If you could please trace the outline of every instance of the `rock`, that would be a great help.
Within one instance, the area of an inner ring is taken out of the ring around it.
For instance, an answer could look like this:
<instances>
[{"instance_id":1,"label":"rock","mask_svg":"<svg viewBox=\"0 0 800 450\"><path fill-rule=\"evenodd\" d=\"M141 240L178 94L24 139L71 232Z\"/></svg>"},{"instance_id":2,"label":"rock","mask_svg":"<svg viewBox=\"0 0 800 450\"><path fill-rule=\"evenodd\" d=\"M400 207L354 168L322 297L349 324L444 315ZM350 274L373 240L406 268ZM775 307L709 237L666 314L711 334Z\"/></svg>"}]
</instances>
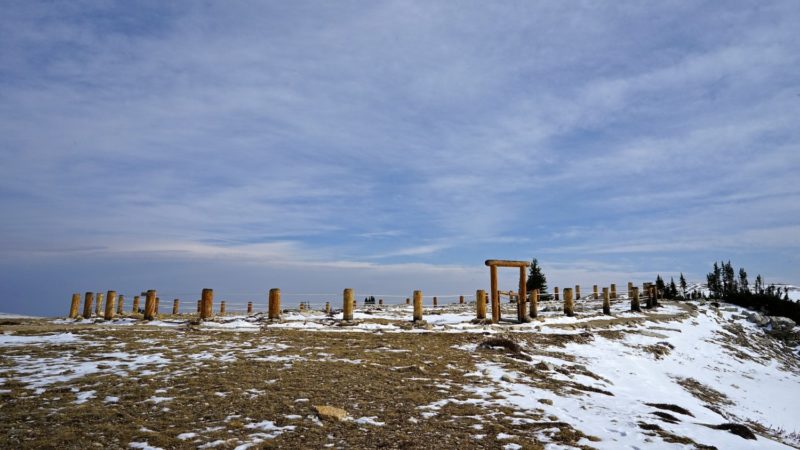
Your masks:
<instances>
[{"instance_id":1,"label":"rock","mask_svg":"<svg viewBox=\"0 0 800 450\"><path fill-rule=\"evenodd\" d=\"M513 381L509 375L505 374L501 376L500 380L510 383L514 382Z\"/></svg>"},{"instance_id":2,"label":"rock","mask_svg":"<svg viewBox=\"0 0 800 450\"><path fill-rule=\"evenodd\" d=\"M746 426L741 424L731 423L722 423L724 424L709 426L712 428L720 430L724 430L748 440L755 440L757 439L754 433Z\"/></svg>"},{"instance_id":3,"label":"rock","mask_svg":"<svg viewBox=\"0 0 800 450\"><path fill-rule=\"evenodd\" d=\"M747 320L757 325L762 327L765 326L770 323L770 319L758 313L752 313L748 315Z\"/></svg>"},{"instance_id":4,"label":"rock","mask_svg":"<svg viewBox=\"0 0 800 450\"><path fill-rule=\"evenodd\" d=\"M326 405L316 405L313 407L316 412L318 417L322 420L337 421L343 421L347 419L348 415L346 411L340 408L335 407Z\"/></svg>"},{"instance_id":5,"label":"rock","mask_svg":"<svg viewBox=\"0 0 800 450\"><path fill-rule=\"evenodd\" d=\"M773 330L782 332L791 331L795 327L796 323L792 320L788 318L784 317L776 316L769 316L770 322Z\"/></svg>"},{"instance_id":6,"label":"rock","mask_svg":"<svg viewBox=\"0 0 800 450\"><path fill-rule=\"evenodd\" d=\"M553 401L549 399L538 399L538 402L544 404L549 405L553 405Z\"/></svg>"},{"instance_id":7,"label":"rock","mask_svg":"<svg viewBox=\"0 0 800 450\"><path fill-rule=\"evenodd\" d=\"M534 366L537 370L550 371L555 370L553 365L549 363L544 361L541 361Z\"/></svg>"}]
</instances>

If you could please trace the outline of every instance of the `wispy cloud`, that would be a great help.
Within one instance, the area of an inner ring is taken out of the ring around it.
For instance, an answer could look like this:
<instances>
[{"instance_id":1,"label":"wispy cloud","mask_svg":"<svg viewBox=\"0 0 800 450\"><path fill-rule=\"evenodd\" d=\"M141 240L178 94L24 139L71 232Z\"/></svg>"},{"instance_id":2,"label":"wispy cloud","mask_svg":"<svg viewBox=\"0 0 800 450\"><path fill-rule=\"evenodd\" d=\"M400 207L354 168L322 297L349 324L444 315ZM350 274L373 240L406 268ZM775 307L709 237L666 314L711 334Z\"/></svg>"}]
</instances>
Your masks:
<instances>
[{"instance_id":1,"label":"wispy cloud","mask_svg":"<svg viewBox=\"0 0 800 450\"><path fill-rule=\"evenodd\" d=\"M422 271L440 266L469 275L449 279L472 280L486 257L530 258L539 254L557 276L584 278L650 273L674 267L700 276L716 253L733 253L745 263L799 283L800 190L794 188L800 167L798 73L800 49L795 30L800 15L793 1L779 1L754 7L676 2L660 4L454 4L431 2L340 3L328 5L176 2L132 5L90 1L66 3L24 2L5 8L0 26L0 160L0 263L64 258L122 260L145 254L152 259L247 261L274 272L274 262L293 267L312 264L325 271L417 267L394 280L405 287ZM588 256L603 258L604 267L577 264Z\"/></svg>"}]
</instances>

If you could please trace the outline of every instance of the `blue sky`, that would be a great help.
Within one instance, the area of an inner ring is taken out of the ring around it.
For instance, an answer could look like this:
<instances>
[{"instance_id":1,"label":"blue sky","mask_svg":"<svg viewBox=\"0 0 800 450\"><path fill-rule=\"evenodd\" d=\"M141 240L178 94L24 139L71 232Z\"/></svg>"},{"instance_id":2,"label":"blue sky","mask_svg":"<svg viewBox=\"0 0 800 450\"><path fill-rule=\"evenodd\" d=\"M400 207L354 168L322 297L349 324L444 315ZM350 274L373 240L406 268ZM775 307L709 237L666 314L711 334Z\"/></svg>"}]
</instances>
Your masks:
<instances>
[{"instance_id":1,"label":"blue sky","mask_svg":"<svg viewBox=\"0 0 800 450\"><path fill-rule=\"evenodd\" d=\"M489 284L485 258L540 259L552 286L652 280L656 273L702 279L714 260L723 258L775 282L800 283L800 38L800 5L793 0L758 2L313 2L7 2L0 17L0 211L0 311L64 314L71 292L115 290L129 294L157 288L163 297L197 298L202 287L214 287L218 298L265 300L269 287L281 287L287 294L324 293L336 300L344 287L354 287L359 295L408 295L415 289L438 295L470 293ZM513 270L503 277L503 289L514 288Z\"/></svg>"}]
</instances>

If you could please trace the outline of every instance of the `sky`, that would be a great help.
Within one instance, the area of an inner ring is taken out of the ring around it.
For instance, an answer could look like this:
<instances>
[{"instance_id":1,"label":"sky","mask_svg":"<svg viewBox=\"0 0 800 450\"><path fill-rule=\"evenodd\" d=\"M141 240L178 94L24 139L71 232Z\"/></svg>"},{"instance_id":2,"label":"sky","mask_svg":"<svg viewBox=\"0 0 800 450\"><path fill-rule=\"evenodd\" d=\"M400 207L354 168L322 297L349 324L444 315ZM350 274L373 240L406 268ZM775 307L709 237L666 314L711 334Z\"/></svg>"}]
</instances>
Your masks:
<instances>
[{"instance_id":1,"label":"sky","mask_svg":"<svg viewBox=\"0 0 800 450\"><path fill-rule=\"evenodd\" d=\"M161 297L196 300L202 288L215 288L215 298L265 304L269 288L280 287L286 300L340 301L343 288L400 302L418 288L429 296L471 295L489 286L485 259L538 259L551 287L650 281L658 274L702 281L715 260L727 260L771 282L800 283L800 38L800 5L797 1L531 2L424 2L5 1L0 19L0 312L66 315L72 292L115 290L128 295L155 288ZM501 269L501 289L515 289L517 272Z\"/></svg>"}]
</instances>

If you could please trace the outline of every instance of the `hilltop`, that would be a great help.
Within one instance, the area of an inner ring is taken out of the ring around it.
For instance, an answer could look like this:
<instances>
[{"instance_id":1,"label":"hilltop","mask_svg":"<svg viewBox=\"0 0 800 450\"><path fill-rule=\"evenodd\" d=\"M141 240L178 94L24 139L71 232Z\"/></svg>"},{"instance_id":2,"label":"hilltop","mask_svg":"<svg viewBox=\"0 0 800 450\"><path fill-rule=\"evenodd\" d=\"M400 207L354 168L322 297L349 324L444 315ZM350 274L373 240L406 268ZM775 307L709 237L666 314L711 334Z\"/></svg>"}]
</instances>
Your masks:
<instances>
[{"instance_id":1,"label":"hilltop","mask_svg":"<svg viewBox=\"0 0 800 450\"><path fill-rule=\"evenodd\" d=\"M353 326L341 327L335 312L331 317L317 311L285 311L282 323L269 323L260 315L223 317L204 323L181 317L168 317L146 324L127 316L108 322L89 320L4 320L0 328L0 392L5 420L0 425L0 448L68 447L84 441L111 448L241 448L268 446L295 448L576 448L589 449L652 448L785 449L800 446L796 417L800 416L800 356L796 341L771 337L770 326L761 327L747 319L749 312L735 306L708 302L666 302L661 308L641 313L629 313L627 301L620 299L613 303L612 317L600 315L595 301L578 301L576 317L564 317L557 302L542 302L541 318L529 324L473 324L474 305L449 305L425 309L426 326L412 328L410 306L360 307ZM504 317L514 317L514 305L504 304Z\"/></svg>"}]
</instances>

